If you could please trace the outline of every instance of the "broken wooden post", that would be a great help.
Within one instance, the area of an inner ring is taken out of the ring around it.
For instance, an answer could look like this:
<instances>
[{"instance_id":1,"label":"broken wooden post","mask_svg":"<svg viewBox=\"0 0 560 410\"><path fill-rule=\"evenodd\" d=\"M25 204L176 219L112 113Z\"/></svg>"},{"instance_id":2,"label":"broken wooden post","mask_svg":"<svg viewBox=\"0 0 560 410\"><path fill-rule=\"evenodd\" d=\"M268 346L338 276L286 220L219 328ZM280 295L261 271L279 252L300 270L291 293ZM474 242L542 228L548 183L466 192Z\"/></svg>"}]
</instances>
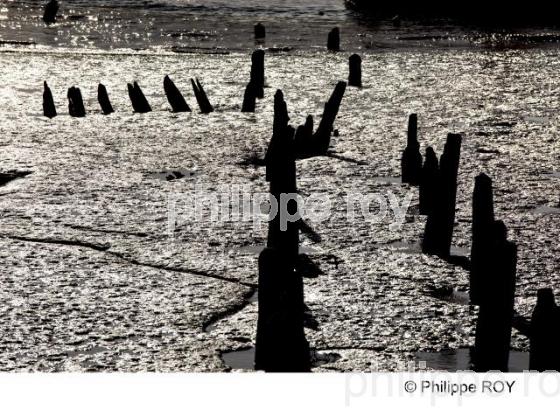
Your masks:
<instances>
[{"instance_id":1,"label":"broken wooden post","mask_svg":"<svg viewBox=\"0 0 560 410\"><path fill-rule=\"evenodd\" d=\"M52 24L56 22L56 16L58 12L59 8L59 4L57 0L50 0L46 5L44 11L43 19L44 21L47 25Z\"/></svg>"},{"instance_id":2,"label":"broken wooden post","mask_svg":"<svg viewBox=\"0 0 560 410\"><path fill-rule=\"evenodd\" d=\"M100 83L98 86L98 101L102 109L104 115L108 115L114 112L114 110L111 104L106 87L102 84Z\"/></svg>"},{"instance_id":3,"label":"broken wooden post","mask_svg":"<svg viewBox=\"0 0 560 410\"><path fill-rule=\"evenodd\" d=\"M85 117L86 114L82 96L80 89L73 86L68 89L67 98L68 96L68 102L69 112L70 116L75 117Z\"/></svg>"},{"instance_id":4,"label":"broken wooden post","mask_svg":"<svg viewBox=\"0 0 560 410\"><path fill-rule=\"evenodd\" d=\"M43 102L43 110L44 116L51 119L57 116L57 113L52 93L46 81L44 81Z\"/></svg>"},{"instance_id":5,"label":"broken wooden post","mask_svg":"<svg viewBox=\"0 0 560 410\"><path fill-rule=\"evenodd\" d=\"M402 182L407 183L414 186L418 186L420 182L420 178L422 170L422 156L420 152L420 147L417 134L417 114L411 114L409 118L407 136L407 145L402 155L401 164Z\"/></svg>"},{"instance_id":6,"label":"broken wooden post","mask_svg":"<svg viewBox=\"0 0 560 410\"><path fill-rule=\"evenodd\" d=\"M191 79L191 82L196 99L200 109L201 113L206 114L213 112L214 110L208 99L208 98L199 80L197 78L195 82L195 80Z\"/></svg>"},{"instance_id":7,"label":"broken wooden post","mask_svg":"<svg viewBox=\"0 0 560 410\"><path fill-rule=\"evenodd\" d=\"M131 101L134 111L138 113L144 113L151 112L152 110L145 96L137 82L136 81L132 84L127 84L128 89L129 97Z\"/></svg>"},{"instance_id":8,"label":"broken wooden post","mask_svg":"<svg viewBox=\"0 0 560 410\"><path fill-rule=\"evenodd\" d=\"M298 204L295 199L297 194L296 171L296 157L294 147L294 128L288 125L289 119L286 104L284 100L282 91L278 90L275 95L274 104L273 134L269 144L265 158L266 166L266 179L270 184L270 195L275 198L278 205L278 211L275 217L270 220L267 246L281 251L287 257L295 261L299 252L299 221L292 220L299 218Z\"/></svg>"},{"instance_id":9,"label":"broken wooden post","mask_svg":"<svg viewBox=\"0 0 560 410\"><path fill-rule=\"evenodd\" d=\"M437 194L437 186L439 175L439 164L438 159L432 147L426 148L425 157L421 173L419 191L419 211L421 215L429 215L434 208Z\"/></svg>"},{"instance_id":10,"label":"broken wooden post","mask_svg":"<svg viewBox=\"0 0 560 410\"><path fill-rule=\"evenodd\" d=\"M264 98L265 70L265 54L264 50L260 49L254 51L251 58L252 62L250 76L250 82L254 84L256 94L257 98Z\"/></svg>"},{"instance_id":11,"label":"broken wooden post","mask_svg":"<svg viewBox=\"0 0 560 410\"><path fill-rule=\"evenodd\" d=\"M479 313L476 327L475 346L473 353L473 364L476 371L485 372L493 370L507 372L508 368L512 323L514 307L517 255L517 245L507 240L507 230L502 221L495 221L491 235L490 250L493 256L489 263L484 279L485 293L481 299Z\"/></svg>"},{"instance_id":12,"label":"broken wooden post","mask_svg":"<svg viewBox=\"0 0 560 410\"><path fill-rule=\"evenodd\" d=\"M340 32L338 27L335 27L329 32L327 44L327 49L330 51L336 51L334 52L340 51Z\"/></svg>"},{"instance_id":13,"label":"broken wooden post","mask_svg":"<svg viewBox=\"0 0 560 410\"><path fill-rule=\"evenodd\" d=\"M458 134L449 134L440 161L437 195L435 199L435 205L433 210L429 215L426 223L422 245L422 250L424 254L436 255L445 259L449 258L454 225L457 187L457 180L462 137Z\"/></svg>"},{"instance_id":14,"label":"broken wooden post","mask_svg":"<svg viewBox=\"0 0 560 410\"><path fill-rule=\"evenodd\" d=\"M191 110L181 93L172 80L166 75L163 82L164 88L165 93L174 113L185 112L191 112Z\"/></svg>"},{"instance_id":15,"label":"broken wooden post","mask_svg":"<svg viewBox=\"0 0 560 410\"><path fill-rule=\"evenodd\" d=\"M266 32L265 27L262 23L258 22L254 27L254 36L255 40L260 40L265 39L266 35Z\"/></svg>"},{"instance_id":16,"label":"broken wooden post","mask_svg":"<svg viewBox=\"0 0 560 410\"><path fill-rule=\"evenodd\" d=\"M313 141L314 146L313 155L325 155L327 152L330 145L331 136L335 120L339 110L346 88L346 82L340 80L337 84L331 96L325 105L322 118L314 135L313 134L314 143Z\"/></svg>"},{"instance_id":17,"label":"broken wooden post","mask_svg":"<svg viewBox=\"0 0 560 410\"><path fill-rule=\"evenodd\" d=\"M246 87L244 94L244 97L241 112L254 112L256 107L256 103L257 93L256 88L252 82L249 82Z\"/></svg>"},{"instance_id":18,"label":"broken wooden post","mask_svg":"<svg viewBox=\"0 0 560 410\"><path fill-rule=\"evenodd\" d=\"M349 86L362 87L362 72L361 65L362 61L361 57L357 54L353 54L349 59L349 75L348 84Z\"/></svg>"},{"instance_id":19,"label":"broken wooden post","mask_svg":"<svg viewBox=\"0 0 560 410\"><path fill-rule=\"evenodd\" d=\"M262 370L268 372L310 372L310 358L309 345L306 339L303 325L304 313L303 277L295 271L293 263L279 250L272 248L267 248L259 255L258 316L255 355L255 370Z\"/></svg>"},{"instance_id":20,"label":"broken wooden post","mask_svg":"<svg viewBox=\"0 0 560 410\"><path fill-rule=\"evenodd\" d=\"M313 154L313 115L307 115L305 124L299 126L296 130L294 141L296 157L299 158L305 158Z\"/></svg>"},{"instance_id":21,"label":"broken wooden post","mask_svg":"<svg viewBox=\"0 0 560 410\"><path fill-rule=\"evenodd\" d=\"M537 296L537 302L532 315L529 332L530 342L530 353L529 370L537 371L541 372L546 371L560 371L560 309L556 304L552 288L539 289Z\"/></svg>"},{"instance_id":22,"label":"broken wooden post","mask_svg":"<svg viewBox=\"0 0 560 410\"><path fill-rule=\"evenodd\" d=\"M485 284L486 280L485 275L493 273L487 271L487 267L490 266L491 261L494 256L490 250L490 243L492 239L492 231L494 228L494 213L492 181L486 174L482 173L475 178L475 185L473 193L472 212L472 233L471 256L471 266L469 279L470 283L470 302L474 305L479 305L486 290Z\"/></svg>"}]
</instances>

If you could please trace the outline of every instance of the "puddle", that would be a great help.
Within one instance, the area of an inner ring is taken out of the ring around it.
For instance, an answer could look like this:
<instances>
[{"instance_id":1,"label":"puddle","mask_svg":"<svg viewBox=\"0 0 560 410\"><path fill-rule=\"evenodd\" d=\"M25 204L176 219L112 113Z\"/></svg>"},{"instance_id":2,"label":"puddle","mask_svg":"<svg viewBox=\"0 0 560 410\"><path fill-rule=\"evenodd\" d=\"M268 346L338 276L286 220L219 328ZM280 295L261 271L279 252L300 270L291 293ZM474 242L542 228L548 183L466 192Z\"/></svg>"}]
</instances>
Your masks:
<instances>
[{"instance_id":1,"label":"puddle","mask_svg":"<svg viewBox=\"0 0 560 410\"><path fill-rule=\"evenodd\" d=\"M448 371L452 372L471 369L471 356L470 349L465 348L454 350L445 350L438 352L417 352L415 355L415 362L425 362L427 368L442 371ZM510 350L509 367L509 372L521 372L529 369L529 353Z\"/></svg>"},{"instance_id":2,"label":"puddle","mask_svg":"<svg viewBox=\"0 0 560 410\"><path fill-rule=\"evenodd\" d=\"M156 179L164 181L172 181L182 179L186 177L191 177L195 175L195 172L190 170L184 169L180 169L178 170L173 170L149 173L148 176L149 178Z\"/></svg>"},{"instance_id":3,"label":"puddle","mask_svg":"<svg viewBox=\"0 0 560 410\"><path fill-rule=\"evenodd\" d=\"M371 181L377 182L393 184L399 184L399 186L402 182L401 177L375 177L371 179L373 180Z\"/></svg>"},{"instance_id":4,"label":"puddle","mask_svg":"<svg viewBox=\"0 0 560 410\"><path fill-rule=\"evenodd\" d=\"M540 206L538 207L533 209L531 212L535 214L543 215L547 215L560 214L560 208L547 206Z\"/></svg>"},{"instance_id":5,"label":"puddle","mask_svg":"<svg viewBox=\"0 0 560 410\"><path fill-rule=\"evenodd\" d=\"M436 287L429 289L428 294L432 297L444 301L461 305L470 305L470 300L469 293L464 291L460 291L449 287L435 288Z\"/></svg>"},{"instance_id":6,"label":"puddle","mask_svg":"<svg viewBox=\"0 0 560 410\"><path fill-rule=\"evenodd\" d=\"M253 254L257 255L261 253L267 246L261 245L248 245L250 246L236 247L229 248L229 250L233 250L243 254ZM319 249L308 246L299 246L299 254L312 255L322 253Z\"/></svg>"},{"instance_id":7,"label":"puddle","mask_svg":"<svg viewBox=\"0 0 560 410\"><path fill-rule=\"evenodd\" d=\"M221 357L225 364L227 366L233 369L254 370L255 347L247 348L235 351L222 353Z\"/></svg>"},{"instance_id":8,"label":"puddle","mask_svg":"<svg viewBox=\"0 0 560 410\"><path fill-rule=\"evenodd\" d=\"M542 174L543 176L551 178L560 178L560 171L553 171L551 172L550 172Z\"/></svg>"},{"instance_id":9,"label":"puddle","mask_svg":"<svg viewBox=\"0 0 560 410\"><path fill-rule=\"evenodd\" d=\"M389 248L389 249L404 253L417 254L422 254L422 249L421 242L411 242L398 241L385 244L381 244L376 247L381 248ZM451 246L450 253L450 257L470 257L470 248L466 247Z\"/></svg>"}]
</instances>

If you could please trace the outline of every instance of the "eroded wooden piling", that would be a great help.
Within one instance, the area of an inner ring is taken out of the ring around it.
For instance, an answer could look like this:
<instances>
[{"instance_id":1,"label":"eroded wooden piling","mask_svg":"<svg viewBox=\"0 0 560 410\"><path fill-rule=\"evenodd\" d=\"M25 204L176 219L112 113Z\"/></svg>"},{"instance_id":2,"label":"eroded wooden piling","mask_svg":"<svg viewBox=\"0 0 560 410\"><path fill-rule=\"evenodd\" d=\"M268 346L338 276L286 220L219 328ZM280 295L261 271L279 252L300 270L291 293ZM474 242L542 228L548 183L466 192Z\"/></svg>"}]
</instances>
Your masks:
<instances>
[{"instance_id":1,"label":"eroded wooden piling","mask_svg":"<svg viewBox=\"0 0 560 410\"><path fill-rule=\"evenodd\" d=\"M214 110L213 106L210 103L207 96L205 91L200 82L197 77L197 79L191 79L191 82L196 99L200 109L201 113L206 114L213 112Z\"/></svg>"},{"instance_id":2,"label":"eroded wooden piling","mask_svg":"<svg viewBox=\"0 0 560 410\"><path fill-rule=\"evenodd\" d=\"M143 92L136 81L132 84L127 84L129 96L133 107L133 110L138 113L146 113L152 111L151 107L146 98Z\"/></svg>"},{"instance_id":3,"label":"eroded wooden piling","mask_svg":"<svg viewBox=\"0 0 560 410\"><path fill-rule=\"evenodd\" d=\"M419 189L419 211L421 215L429 215L435 207L435 202L437 194L437 185L439 177L439 163L435 152L432 147L427 147L425 154L425 159L422 168Z\"/></svg>"},{"instance_id":4,"label":"eroded wooden piling","mask_svg":"<svg viewBox=\"0 0 560 410\"><path fill-rule=\"evenodd\" d=\"M258 314L257 331L255 353L255 369L270 372L310 372L310 358L309 345L306 339L303 325L304 303L303 281L301 276L295 271L293 263L278 249L268 248L261 252L259 257Z\"/></svg>"},{"instance_id":5,"label":"eroded wooden piling","mask_svg":"<svg viewBox=\"0 0 560 410\"><path fill-rule=\"evenodd\" d=\"M538 290L536 306L533 311L530 326L530 353L529 370L542 372L545 371L555 371L560 372L560 310L555 301L553 290L549 288Z\"/></svg>"},{"instance_id":6,"label":"eroded wooden piling","mask_svg":"<svg viewBox=\"0 0 560 410\"><path fill-rule=\"evenodd\" d=\"M100 105L104 115L108 115L114 112L114 110L110 101L106 87L102 84L100 83L98 86L98 101Z\"/></svg>"},{"instance_id":7,"label":"eroded wooden piling","mask_svg":"<svg viewBox=\"0 0 560 410\"><path fill-rule=\"evenodd\" d=\"M264 98L265 72L265 54L264 50L260 49L254 51L251 58L252 62L250 76L250 82L254 85L257 98Z\"/></svg>"},{"instance_id":8,"label":"eroded wooden piling","mask_svg":"<svg viewBox=\"0 0 560 410\"><path fill-rule=\"evenodd\" d=\"M174 83L168 75L165 75L163 84L166 96L171 107L173 112L177 113L182 112L192 112L189 106L181 93Z\"/></svg>"},{"instance_id":9,"label":"eroded wooden piling","mask_svg":"<svg viewBox=\"0 0 560 410\"><path fill-rule=\"evenodd\" d=\"M44 81L43 102L43 112L44 116L51 119L57 116L57 113L52 93L46 81Z\"/></svg>"},{"instance_id":10,"label":"eroded wooden piling","mask_svg":"<svg viewBox=\"0 0 560 410\"><path fill-rule=\"evenodd\" d=\"M85 117L86 113L81 92L81 90L77 87L72 86L68 90L67 96L68 98L68 104L69 112L70 116L75 117Z\"/></svg>"},{"instance_id":11,"label":"eroded wooden piling","mask_svg":"<svg viewBox=\"0 0 560 410\"><path fill-rule=\"evenodd\" d=\"M514 303L517 259L517 245L507 240L507 229L501 220L493 223L493 230L491 234L490 250L492 257L487 268L487 275L483 278L485 290L484 294L480 301L480 308L476 328L475 345L473 353L473 364L476 371L484 372L493 370L507 372L508 368Z\"/></svg>"},{"instance_id":12,"label":"eroded wooden piling","mask_svg":"<svg viewBox=\"0 0 560 410\"><path fill-rule=\"evenodd\" d=\"M436 255L442 258L446 259L450 256L450 252L455 216L457 185L457 181L462 137L458 134L449 134L445 145L444 152L440 159L440 166L438 176L437 190L434 209L429 215L426 223L422 245L422 251L427 254Z\"/></svg>"},{"instance_id":13,"label":"eroded wooden piling","mask_svg":"<svg viewBox=\"0 0 560 410\"><path fill-rule=\"evenodd\" d=\"M480 304L486 290L486 280L485 276L493 274L487 270L494 256L491 251L492 232L494 228L494 211L492 181L486 174L482 173L475 178L475 185L473 193L472 212L472 233L471 256L471 268L469 277L470 287L469 295L471 304L477 305Z\"/></svg>"},{"instance_id":14,"label":"eroded wooden piling","mask_svg":"<svg viewBox=\"0 0 560 410\"><path fill-rule=\"evenodd\" d=\"M334 27L329 33L328 36L327 45L327 49L330 51L336 52L340 51L340 31L338 27Z\"/></svg>"},{"instance_id":15,"label":"eroded wooden piling","mask_svg":"<svg viewBox=\"0 0 560 410\"><path fill-rule=\"evenodd\" d=\"M349 59L349 73L348 84L349 86L362 87L362 72L361 65L362 61L361 57L357 54L353 54Z\"/></svg>"},{"instance_id":16,"label":"eroded wooden piling","mask_svg":"<svg viewBox=\"0 0 560 410\"><path fill-rule=\"evenodd\" d=\"M417 126L418 120L417 114L411 114L409 118L407 136L407 145L402 155L401 162L401 166L402 182L415 186L419 186L422 170L422 157L420 151L420 146L418 140L418 131L417 133L418 125Z\"/></svg>"}]
</instances>

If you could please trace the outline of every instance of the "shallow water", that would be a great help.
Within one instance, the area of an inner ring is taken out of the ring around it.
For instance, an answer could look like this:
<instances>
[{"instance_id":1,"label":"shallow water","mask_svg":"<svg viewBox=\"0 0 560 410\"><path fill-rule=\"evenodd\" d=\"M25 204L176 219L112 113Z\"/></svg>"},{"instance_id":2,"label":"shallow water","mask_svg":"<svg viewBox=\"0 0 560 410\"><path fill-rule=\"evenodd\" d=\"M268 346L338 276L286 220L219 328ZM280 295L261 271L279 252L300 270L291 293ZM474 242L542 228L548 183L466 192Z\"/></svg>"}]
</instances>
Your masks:
<instances>
[{"instance_id":1,"label":"shallow water","mask_svg":"<svg viewBox=\"0 0 560 410\"><path fill-rule=\"evenodd\" d=\"M223 47L230 54L178 54L165 49L185 39L149 36L152 25L145 22L171 18L165 8L100 7L98 21L78 20L46 28L31 18L31 1L1 6L0 34L3 39L34 39L36 46L6 46L0 49L0 171L33 171L0 187L0 258L0 369L5 370L77 371L225 371L221 353L250 348L254 342L257 306L253 298L257 281L257 252L266 239L266 223L194 221L188 217L188 200L200 192L215 192L234 183L254 192L267 192L263 168L245 164L244 159L263 155L272 131L272 95L278 87L284 90L292 124L299 125L309 113L318 117L336 82L347 77L347 52L332 54L322 51L324 35L316 33L314 23L326 29L335 19L368 36L386 35L391 29L371 35L369 26L360 26L341 8L319 17L308 27L313 33L292 52L266 54L267 89L254 114L240 114L242 95L249 73L253 11L243 10L228 20L245 39L196 39L192 44ZM468 255L473 178L484 170L494 179L497 218L503 219L519 249L516 310L526 318L531 312L538 287L551 286L559 291L559 214L534 210L557 208L560 201L558 126L558 48L550 46L499 49L478 46L401 45L392 32L390 48L365 48L362 36L345 36L345 49L362 49L365 88L347 90L336 125L341 134L332 141L337 156L298 161L298 183L302 194L325 193L333 200L330 220L310 226L317 235L302 235L302 246L322 273L305 279L306 303L319 327L305 330L312 348L340 354L340 360L320 362L315 371L395 370L419 351L457 350L473 344L475 311L461 302L434 297L430 289L453 289L464 301L469 279L466 270L406 249L418 242L426 219L410 211L401 229L391 230L387 219L371 224L362 219L347 221L345 195L350 192L403 195L413 192L412 207L417 206L417 190L398 184L400 151L404 148L407 114L419 113L421 149L431 145L441 154L447 132L463 132L454 246L458 255ZM161 83L169 73L192 107L196 106L188 80L198 75L217 111L209 115L170 113ZM136 26L101 28L92 44L82 41L78 30L90 32L106 18L136 21L139 13L146 13L142 34L125 38ZM144 115L132 114L125 83L138 80L155 111ZM82 88L88 114L83 120L66 115L66 89L73 84ZM51 121L41 116L42 81L49 80L60 115ZM95 99L98 81L106 85L117 113L103 117ZM514 331L512 348L527 352L528 340ZM170 9L176 25L183 25L176 16L199 11ZM179 215L175 227L169 225L170 202ZM180 171L185 177L169 178L171 171ZM76 15L85 11L81 3L75 3ZM26 10L12 19L13 8ZM278 31L283 45L292 43Z\"/></svg>"}]
</instances>

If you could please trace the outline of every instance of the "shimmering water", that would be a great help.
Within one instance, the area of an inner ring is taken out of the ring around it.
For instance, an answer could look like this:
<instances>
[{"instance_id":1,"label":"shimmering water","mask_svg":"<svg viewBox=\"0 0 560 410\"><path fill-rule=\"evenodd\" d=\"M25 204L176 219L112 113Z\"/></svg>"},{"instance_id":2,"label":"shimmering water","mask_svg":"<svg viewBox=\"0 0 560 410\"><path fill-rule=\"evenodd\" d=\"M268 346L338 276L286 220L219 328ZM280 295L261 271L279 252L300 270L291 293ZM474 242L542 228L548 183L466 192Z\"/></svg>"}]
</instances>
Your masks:
<instances>
[{"instance_id":1,"label":"shimmering water","mask_svg":"<svg viewBox=\"0 0 560 410\"><path fill-rule=\"evenodd\" d=\"M299 187L303 194L326 193L332 198L332 217L312 227L317 236L302 235L302 246L323 274L305 279L306 303L319 328L306 330L312 349L338 352L340 360L317 363L317 371L395 369L419 351L454 350L472 345L475 312L466 305L434 297L430 288L468 290L468 275L463 269L392 244L416 244L426 220L410 211L401 230L391 231L386 220L372 224L359 219L351 223L346 219L344 197L349 192L395 193L400 199L411 190L417 206L417 191L396 183L409 112L419 113L421 148L432 145L440 155L447 132L464 132L454 248L468 255L473 178L482 170L494 178L497 217L503 219L519 249L516 309L524 317L530 314L538 287L551 286L559 291L559 214L541 210L558 208L560 200L558 116L560 58L557 46L523 43L523 47L490 47L464 40L407 42L398 38L400 29L424 33L432 28L377 28L361 24L333 0L303 9L295 2L275 3L271 13L247 1L228 19L218 2L205 2L207 9L163 2L161 7L116 7L110 2L74 2L66 16L85 14L83 19L65 19L47 29L36 19L36 2L4 2L0 8L1 40L30 40L36 45L5 45L0 52L0 171L16 170L33 172L0 188L0 370L83 371L225 371L220 353L250 348L254 340L257 305L248 300L258 282L255 250L265 242L267 226L243 222L190 221L184 214L173 231L168 224L169 200L176 200L178 212L186 211L186 200L201 190L218 190L220 184L240 184L255 192L265 192L264 170L242 161L250 156L262 156L271 134L273 92L283 88L293 124L301 124L307 114L318 115L337 81L346 78L349 50L362 50L365 88L347 90L336 125L341 134L332 141L337 157L309 159L298 163ZM256 114L240 114L243 91L249 76L252 24L268 16L271 34L265 47L277 44L297 47L291 52L267 53L265 99L258 101ZM217 111L206 115L170 113L161 82L168 73L194 108L196 104L188 80L198 75ZM134 80L138 80L155 111L144 115L132 114L125 83ZM73 84L82 88L88 116L80 120L67 115L66 89ZM350 28L340 55L323 51L325 33L333 23ZM41 116L42 81L50 84L60 115L51 121ZM97 82L107 85L116 113L103 117L96 101ZM217 36L167 36L170 32L215 31ZM514 333L513 349L527 351L527 338ZM174 46L191 47L189 54L172 52ZM295 31L300 17L311 21ZM174 171L182 172L182 178L167 178ZM218 47L228 54L209 54Z\"/></svg>"}]
</instances>

